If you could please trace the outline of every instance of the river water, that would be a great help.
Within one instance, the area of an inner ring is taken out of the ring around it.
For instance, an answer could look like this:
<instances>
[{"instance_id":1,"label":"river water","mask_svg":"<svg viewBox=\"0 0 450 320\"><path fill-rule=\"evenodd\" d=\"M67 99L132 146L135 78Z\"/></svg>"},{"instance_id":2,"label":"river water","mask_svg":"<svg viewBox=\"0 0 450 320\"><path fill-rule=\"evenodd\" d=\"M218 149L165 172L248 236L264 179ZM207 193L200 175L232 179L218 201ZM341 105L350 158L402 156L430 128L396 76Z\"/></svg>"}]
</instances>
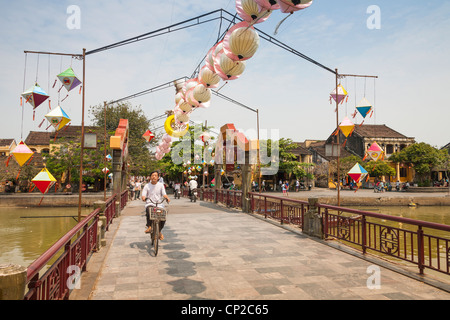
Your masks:
<instances>
[{"instance_id":1,"label":"river water","mask_svg":"<svg viewBox=\"0 0 450 320\"><path fill-rule=\"evenodd\" d=\"M0 264L18 264L26 267L30 264L66 233L77 224L78 208L41 208L0 208ZM414 208L396 206L392 207L384 206L378 207L360 207L359 209L366 211L371 211L379 213L450 225L450 207L430 206L419 206ZM92 212L93 208L83 208L82 214L87 214Z\"/></svg>"},{"instance_id":2,"label":"river water","mask_svg":"<svg viewBox=\"0 0 450 320\"><path fill-rule=\"evenodd\" d=\"M27 267L57 241L77 224L78 212L78 207L74 208L48 208L40 207L38 208L0 208L0 264L18 264ZM88 214L94 210L91 208L82 208L82 214Z\"/></svg>"}]
</instances>

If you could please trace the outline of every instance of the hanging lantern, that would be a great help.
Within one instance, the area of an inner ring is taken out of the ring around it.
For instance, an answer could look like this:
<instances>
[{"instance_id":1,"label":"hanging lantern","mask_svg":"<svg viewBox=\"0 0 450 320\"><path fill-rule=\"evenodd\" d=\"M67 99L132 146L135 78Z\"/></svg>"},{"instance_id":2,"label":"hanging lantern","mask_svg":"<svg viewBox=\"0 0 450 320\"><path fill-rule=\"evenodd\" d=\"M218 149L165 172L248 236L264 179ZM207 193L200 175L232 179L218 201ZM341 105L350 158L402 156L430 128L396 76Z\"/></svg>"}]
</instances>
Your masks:
<instances>
[{"instance_id":1,"label":"hanging lantern","mask_svg":"<svg viewBox=\"0 0 450 320\"><path fill-rule=\"evenodd\" d=\"M224 80L233 80L239 78L242 73L244 72L245 68L245 61L234 61L225 55L223 48L216 56L215 61L215 69L218 75Z\"/></svg>"},{"instance_id":2,"label":"hanging lantern","mask_svg":"<svg viewBox=\"0 0 450 320\"><path fill-rule=\"evenodd\" d=\"M343 121L340 123L339 127L344 136L347 137L353 132L355 126L354 125L349 119L348 117L345 117Z\"/></svg>"},{"instance_id":3,"label":"hanging lantern","mask_svg":"<svg viewBox=\"0 0 450 320\"><path fill-rule=\"evenodd\" d=\"M252 24L260 23L266 20L269 16L271 12L263 9L258 4L255 0L236 0L236 10L239 16L245 21Z\"/></svg>"},{"instance_id":4,"label":"hanging lantern","mask_svg":"<svg viewBox=\"0 0 450 320\"><path fill-rule=\"evenodd\" d=\"M22 141L20 141L20 142L12 152L11 152L14 157L21 168L33 155L35 153Z\"/></svg>"},{"instance_id":5,"label":"hanging lantern","mask_svg":"<svg viewBox=\"0 0 450 320\"><path fill-rule=\"evenodd\" d=\"M59 106L58 107L54 109L45 116L50 123L55 129L57 131L58 131L63 128L66 124L70 122L71 120L64 110Z\"/></svg>"},{"instance_id":6,"label":"hanging lantern","mask_svg":"<svg viewBox=\"0 0 450 320\"><path fill-rule=\"evenodd\" d=\"M176 93L175 98L175 104L177 104L182 100L184 100L184 94L181 90L180 92Z\"/></svg>"},{"instance_id":7,"label":"hanging lantern","mask_svg":"<svg viewBox=\"0 0 450 320\"><path fill-rule=\"evenodd\" d=\"M250 59L256 52L259 46L259 35L251 25L248 22L244 21L234 25L226 34L223 43L223 48L226 55L231 59L235 61L240 60L242 61Z\"/></svg>"},{"instance_id":8,"label":"hanging lantern","mask_svg":"<svg viewBox=\"0 0 450 320\"><path fill-rule=\"evenodd\" d=\"M188 114L176 114L175 116L175 120L176 124L181 125L185 125L189 123L189 119L190 119Z\"/></svg>"},{"instance_id":9,"label":"hanging lantern","mask_svg":"<svg viewBox=\"0 0 450 320\"><path fill-rule=\"evenodd\" d=\"M49 96L36 82L36 84L24 92L23 91L22 96L25 100L25 102L27 102L33 106L33 110L36 108L46 100L50 97Z\"/></svg>"},{"instance_id":10,"label":"hanging lantern","mask_svg":"<svg viewBox=\"0 0 450 320\"><path fill-rule=\"evenodd\" d=\"M374 142L369 148L363 160L365 160L368 155L372 160L377 161L381 159L382 161L384 158L384 152L382 148L376 143L378 142Z\"/></svg>"},{"instance_id":11,"label":"hanging lantern","mask_svg":"<svg viewBox=\"0 0 450 320\"><path fill-rule=\"evenodd\" d=\"M255 0L255 1L261 9L268 10L276 10L280 9L280 6L277 0Z\"/></svg>"},{"instance_id":12,"label":"hanging lantern","mask_svg":"<svg viewBox=\"0 0 450 320\"><path fill-rule=\"evenodd\" d=\"M143 135L142 137L148 142L149 142L156 136L149 130L147 130Z\"/></svg>"},{"instance_id":13,"label":"hanging lantern","mask_svg":"<svg viewBox=\"0 0 450 320\"><path fill-rule=\"evenodd\" d=\"M344 100L347 96L348 94L347 92L342 85L338 85L337 90L336 92L336 88L334 89L332 93L330 93L330 97L335 100L339 105L340 103L342 104Z\"/></svg>"},{"instance_id":14,"label":"hanging lantern","mask_svg":"<svg viewBox=\"0 0 450 320\"><path fill-rule=\"evenodd\" d=\"M355 182L356 183L360 183L368 174L368 172L358 163L357 162L353 168L348 172L348 174Z\"/></svg>"},{"instance_id":15,"label":"hanging lantern","mask_svg":"<svg viewBox=\"0 0 450 320\"><path fill-rule=\"evenodd\" d=\"M217 87L219 82L221 78L206 65L204 66L203 66L199 73L199 75L198 80L208 88L213 88Z\"/></svg>"},{"instance_id":16,"label":"hanging lantern","mask_svg":"<svg viewBox=\"0 0 450 320\"><path fill-rule=\"evenodd\" d=\"M182 91L184 94L192 88L199 84L199 82L197 78L195 78L189 80L184 83Z\"/></svg>"},{"instance_id":17,"label":"hanging lantern","mask_svg":"<svg viewBox=\"0 0 450 320\"><path fill-rule=\"evenodd\" d=\"M184 101L179 104L180 105L175 106L174 110L174 114L186 114L191 113L194 107L188 102Z\"/></svg>"},{"instance_id":18,"label":"hanging lantern","mask_svg":"<svg viewBox=\"0 0 450 320\"><path fill-rule=\"evenodd\" d=\"M68 69L56 76L60 80L67 91L70 91L76 87L81 84L81 82L77 77L71 67L68 68Z\"/></svg>"},{"instance_id":19,"label":"hanging lantern","mask_svg":"<svg viewBox=\"0 0 450 320\"><path fill-rule=\"evenodd\" d=\"M211 90L201 83L198 84L198 85L194 87L193 92L193 98L199 102L199 104L206 102L208 102L211 98Z\"/></svg>"},{"instance_id":20,"label":"hanging lantern","mask_svg":"<svg viewBox=\"0 0 450 320\"><path fill-rule=\"evenodd\" d=\"M104 174L108 174L110 170L106 167L102 169L102 171Z\"/></svg>"},{"instance_id":21,"label":"hanging lantern","mask_svg":"<svg viewBox=\"0 0 450 320\"><path fill-rule=\"evenodd\" d=\"M310 0L278 0L280 7L281 12L286 13L292 13L296 11L302 10L309 7L312 3L314 1Z\"/></svg>"},{"instance_id":22,"label":"hanging lantern","mask_svg":"<svg viewBox=\"0 0 450 320\"><path fill-rule=\"evenodd\" d=\"M50 188L56 181L56 180L53 176L47 169L48 168L43 168L32 180L32 181L35 185L43 194L47 193Z\"/></svg>"}]
</instances>

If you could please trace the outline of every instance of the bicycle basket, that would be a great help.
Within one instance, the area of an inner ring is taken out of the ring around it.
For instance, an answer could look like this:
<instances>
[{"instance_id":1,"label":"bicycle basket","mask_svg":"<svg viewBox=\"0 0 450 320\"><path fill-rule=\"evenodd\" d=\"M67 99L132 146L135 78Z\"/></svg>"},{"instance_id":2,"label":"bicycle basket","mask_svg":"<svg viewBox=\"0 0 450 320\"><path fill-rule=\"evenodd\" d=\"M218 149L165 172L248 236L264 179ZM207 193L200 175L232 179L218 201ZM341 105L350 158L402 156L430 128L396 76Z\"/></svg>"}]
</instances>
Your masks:
<instances>
[{"instance_id":1,"label":"bicycle basket","mask_svg":"<svg viewBox=\"0 0 450 320\"><path fill-rule=\"evenodd\" d=\"M150 211L150 220L156 220L165 221L167 213L165 209L162 208L152 207Z\"/></svg>"}]
</instances>

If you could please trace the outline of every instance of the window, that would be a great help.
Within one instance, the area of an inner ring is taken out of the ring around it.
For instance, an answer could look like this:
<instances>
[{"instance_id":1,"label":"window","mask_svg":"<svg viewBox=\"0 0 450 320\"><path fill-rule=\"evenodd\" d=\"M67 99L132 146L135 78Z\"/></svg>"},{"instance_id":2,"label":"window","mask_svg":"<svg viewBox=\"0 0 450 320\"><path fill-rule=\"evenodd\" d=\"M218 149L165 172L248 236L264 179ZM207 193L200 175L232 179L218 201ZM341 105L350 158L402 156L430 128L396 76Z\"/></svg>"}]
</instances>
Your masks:
<instances>
[{"instance_id":1,"label":"window","mask_svg":"<svg viewBox=\"0 0 450 320\"><path fill-rule=\"evenodd\" d=\"M400 177L407 177L407 169L405 168L400 168Z\"/></svg>"},{"instance_id":2,"label":"window","mask_svg":"<svg viewBox=\"0 0 450 320\"><path fill-rule=\"evenodd\" d=\"M386 154L392 154L394 151L393 145L392 144L388 144L386 147Z\"/></svg>"}]
</instances>

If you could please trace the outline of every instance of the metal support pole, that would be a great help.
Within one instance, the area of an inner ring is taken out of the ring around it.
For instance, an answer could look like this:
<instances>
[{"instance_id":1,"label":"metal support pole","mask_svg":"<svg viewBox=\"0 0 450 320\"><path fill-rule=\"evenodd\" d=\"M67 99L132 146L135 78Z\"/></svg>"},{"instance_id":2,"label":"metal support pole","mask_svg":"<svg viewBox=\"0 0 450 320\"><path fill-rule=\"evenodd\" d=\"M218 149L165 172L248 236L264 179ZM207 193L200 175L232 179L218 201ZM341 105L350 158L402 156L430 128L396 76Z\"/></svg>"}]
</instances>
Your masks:
<instances>
[{"instance_id":1,"label":"metal support pole","mask_svg":"<svg viewBox=\"0 0 450 320\"><path fill-rule=\"evenodd\" d=\"M107 103L105 100L104 105L104 201L106 201L106 191L107 181L106 183L107 175L106 169L107 165L107 158L106 160L107 152L107 140L106 121L106 111Z\"/></svg>"},{"instance_id":2,"label":"metal support pole","mask_svg":"<svg viewBox=\"0 0 450 320\"><path fill-rule=\"evenodd\" d=\"M338 92L338 79L339 77L338 70L336 67L335 71L336 75L336 127L338 131L337 136L336 134L337 144L337 186L336 184L337 192L337 206L340 206L340 142L339 123L339 108L338 110L339 104L339 99L337 98Z\"/></svg>"},{"instance_id":3,"label":"metal support pole","mask_svg":"<svg viewBox=\"0 0 450 320\"><path fill-rule=\"evenodd\" d=\"M80 167L79 186L79 190L78 213L78 222L82 221L81 220L81 209L82 195L83 173L83 168L84 146L84 120L85 98L85 66L86 54L86 50L87 49L83 48L83 53L82 57L83 61L83 71L82 94L82 109L81 132L81 140L80 163Z\"/></svg>"},{"instance_id":4,"label":"metal support pole","mask_svg":"<svg viewBox=\"0 0 450 320\"><path fill-rule=\"evenodd\" d=\"M259 120L259 109L256 109L257 119L257 134L258 146L257 155L258 173L258 183L259 193L261 193L261 172L260 153L260 139Z\"/></svg>"}]
</instances>

